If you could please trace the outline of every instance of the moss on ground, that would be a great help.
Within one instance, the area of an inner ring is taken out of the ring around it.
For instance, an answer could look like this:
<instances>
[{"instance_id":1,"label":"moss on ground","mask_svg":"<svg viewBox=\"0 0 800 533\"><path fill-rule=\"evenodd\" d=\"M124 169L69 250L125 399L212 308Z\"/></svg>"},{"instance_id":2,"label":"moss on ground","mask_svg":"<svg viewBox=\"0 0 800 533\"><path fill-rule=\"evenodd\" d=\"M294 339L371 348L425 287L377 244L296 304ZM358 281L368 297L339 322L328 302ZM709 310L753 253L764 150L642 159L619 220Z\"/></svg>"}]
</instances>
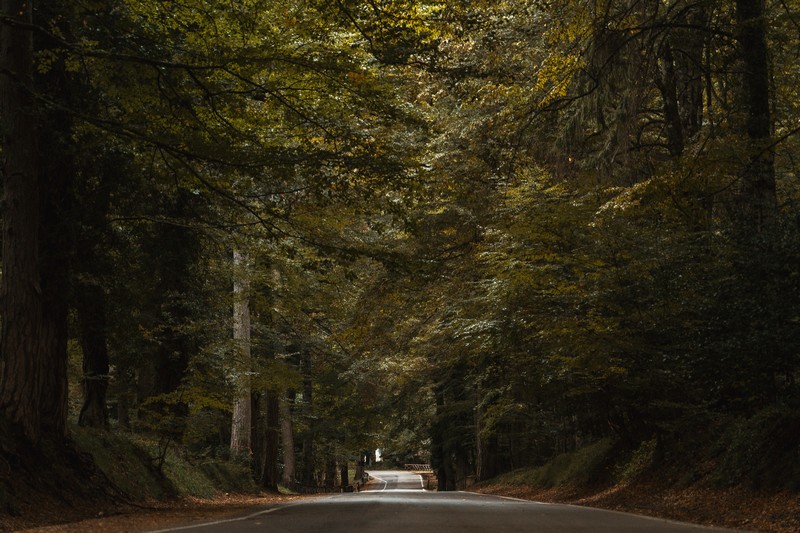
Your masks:
<instances>
[{"instance_id":1,"label":"moss on ground","mask_svg":"<svg viewBox=\"0 0 800 533\"><path fill-rule=\"evenodd\" d=\"M568 485L580 485L596 483L607 477L609 460L616 446L612 439L603 439L573 452L558 455L547 463L541 466L518 469L495 478L491 483L502 483L514 485L527 485L539 488L547 488Z\"/></svg>"},{"instance_id":2,"label":"moss on ground","mask_svg":"<svg viewBox=\"0 0 800 533\"><path fill-rule=\"evenodd\" d=\"M240 463L191 457L181 453L175 446L167 448L161 472L157 467L162 452L157 441L134 435L74 427L71 433L79 450L92 456L97 467L122 493L134 500L157 499L179 496L190 496L209 499L220 492L252 493L258 491L247 466Z\"/></svg>"}]
</instances>

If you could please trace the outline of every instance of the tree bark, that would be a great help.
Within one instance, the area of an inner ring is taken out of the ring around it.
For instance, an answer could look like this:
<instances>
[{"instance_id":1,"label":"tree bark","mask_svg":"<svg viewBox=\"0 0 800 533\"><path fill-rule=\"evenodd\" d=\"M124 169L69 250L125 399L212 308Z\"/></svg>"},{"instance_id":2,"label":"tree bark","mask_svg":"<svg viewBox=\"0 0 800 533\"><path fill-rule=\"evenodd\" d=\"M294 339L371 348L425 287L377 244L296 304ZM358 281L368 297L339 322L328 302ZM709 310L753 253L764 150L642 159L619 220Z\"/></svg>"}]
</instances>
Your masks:
<instances>
[{"instance_id":1,"label":"tree bark","mask_svg":"<svg viewBox=\"0 0 800 533\"><path fill-rule=\"evenodd\" d=\"M476 402L478 406L475 411L475 467L476 481L483 481L492 478L499 474L496 437L482 435L483 423L483 411L480 407L480 402Z\"/></svg>"},{"instance_id":2,"label":"tree bark","mask_svg":"<svg viewBox=\"0 0 800 533\"><path fill-rule=\"evenodd\" d=\"M79 417L79 425L98 428L108 428L108 417L106 407L106 400L109 378L109 360L106 340L105 295L102 288L96 284L85 284L78 287L78 294L76 298L76 308L80 331L80 340L83 352L83 382L84 402Z\"/></svg>"},{"instance_id":3,"label":"tree bark","mask_svg":"<svg viewBox=\"0 0 800 533\"><path fill-rule=\"evenodd\" d=\"M349 474L349 468L347 460L343 459L340 465L340 482L343 489L350 485Z\"/></svg>"},{"instance_id":4,"label":"tree bark","mask_svg":"<svg viewBox=\"0 0 800 533\"><path fill-rule=\"evenodd\" d=\"M684 136L678 101L678 95L675 68L671 45L668 40L663 42L660 54L661 74L658 84L662 97L668 151L672 157L679 157L684 151Z\"/></svg>"},{"instance_id":5,"label":"tree bark","mask_svg":"<svg viewBox=\"0 0 800 533\"><path fill-rule=\"evenodd\" d=\"M450 464L449 451L445 449L444 442L443 425L444 427L443 412L445 403L444 394L441 386L437 386L434 391L436 410L436 420L431 429L431 466L436 470L437 478L437 491L443 491L452 490L452 484L450 472Z\"/></svg>"},{"instance_id":6,"label":"tree bark","mask_svg":"<svg viewBox=\"0 0 800 533\"><path fill-rule=\"evenodd\" d=\"M35 124L37 119L32 96L33 43L30 31L4 23L0 35L0 118L2 122L4 165L4 188L2 280L2 335L0 346L2 361L0 380L0 407L11 421L20 424L25 434L35 443L41 435L40 404L41 398L40 381L46 362L41 360L40 341L42 330L42 293L39 276L39 173ZM4 0L2 4L3 13L22 24L32 24L31 6L24 1Z\"/></svg>"},{"instance_id":7,"label":"tree bark","mask_svg":"<svg viewBox=\"0 0 800 533\"><path fill-rule=\"evenodd\" d=\"M774 164L774 148L772 144L772 120L770 108L769 56L765 25L765 12L763 0L736 0L739 51L741 67L741 92L745 112L744 129L749 142L749 160L743 173L740 194L740 221L749 229L759 232L772 224L777 213L777 201Z\"/></svg>"},{"instance_id":8,"label":"tree bark","mask_svg":"<svg viewBox=\"0 0 800 533\"><path fill-rule=\"evenodd\" d=\"M335 454L331 452L327 455L326 459L325 480L324 486L329 489L334 489L336 485L337 471L337 463L336 459Z\"/></svg>"},{"instance_id":9,"label":"tree bark","mask_svg":"<svg viewBox=\"0 0 800 533\"><path fill-rule=\"evenodd\" d=\"M274 391L266 390L265 395L265 428L266 432L263 450L263 470L261 478L261 486L268 490L277 491L279 480L278 464L279 454L280 427L279 422L279 409L280 399L278 393Z\"/></svg>"},{"instance_id":10,"label":"tree bark","mask_svg":"<svg viewBox=\"0 0 800 533\"><path fill-rule=\"evenodd\" d=\"M281 481L284 486L289 487L294 483L295 477L295 456L292 411L292 405L294 401L295 392L289 389L280 405L281 441L282 441L283 469L281 477Z\"/></svg>"},{"instance_id":11,"label":"tree bark","mask_svg":"<svg viewBox=\"0 0 800 533\"><path fill-rule=\"evenodd\" d=\"M251 369L251 335L249 301L249 294L250 290L248 276L246 269L247 260L243 253L237 250L233 254L234 277L233 304L233 335L236 353L233 369L236 392L233 408L230 448L233 454L243 454L250 455L252 449L251 434L251 390L249 373Z\"/></svg>"},{"instance_id":12,"label":"tree bark","mask_svg":"<svg viewBox=\"0 0 800 533\"><path fill-rule=\"evenodd\" d=\"M315 458L316 454L315 445L315 421L312 415L313 411L313 403L312 356L310 351L305 351L301 362L303 371L303 400L308 418L308 426L302 438L303 464L301 479L302 483L308 486L313 486L316 482L316 469Z\"/></svg>"},{"instance_id":13,"label":"tree bark","mask_svg":"<svg viewBox=\"0 0 800 533\"><path fill-rule=\"evenodd\" d=\"M68 259L71 242L69 220L63 220L70 207L71 159L62 146L69 135L70 123L65 113L53 113L44 128L44 113L36 106L33 76L32 2L25 0L2 0L2 12L13 23L3 22L0 34L0 127L4 155L3 180L4 194L1 297L2 331L0 335L0 411L35 444L44 439L60 441L66 436L67 396L66 362ZM59 91L65 89L63 72L55 66L48 75L48 85ZM47 164L43 164L39 152L40 142L46 142L51 152Z\"/></svg>"}]
</instances>

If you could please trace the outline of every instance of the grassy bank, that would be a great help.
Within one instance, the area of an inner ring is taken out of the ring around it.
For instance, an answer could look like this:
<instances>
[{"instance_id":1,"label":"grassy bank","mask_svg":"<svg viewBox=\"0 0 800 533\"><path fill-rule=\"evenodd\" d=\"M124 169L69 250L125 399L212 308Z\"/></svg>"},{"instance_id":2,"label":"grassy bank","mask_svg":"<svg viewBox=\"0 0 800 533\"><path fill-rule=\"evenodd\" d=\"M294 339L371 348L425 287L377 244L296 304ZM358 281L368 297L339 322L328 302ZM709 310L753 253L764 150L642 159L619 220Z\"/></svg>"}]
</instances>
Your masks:
<instances>
[{"instance_id":1,"label":"grassy bank","mask_svg":"<svg viewBox=\"0 0 800 533\"><path fill-rule=\"evenodd\" d=\"M738 420L709 421L704 427L651 439L630 447L611 439L600 440L573 452L560 455L543 465L516 470L475 486L472 490L542 501L578 504L631 512L702 524L757 531L800 532L800 445L796 437L800 424L800 415L791 410L769 409Z\"/></svg>"},{"instance_id":2,"label":"grassy bank","mask_svg":"<svg viewBox=\"0 0 800 533\"><path fill-rule=\"evenodd\" d=\"M136 500L158 499L189 496L203 498L210 498L221 492L251 493L258 492L247 464L193 456L176 446L132 434L92 430L77 427L72 429L72 436L79 450L92 456L97 467L126 497Z\"/></svg>"},{"instance_id":3,"label":"grassy bank","mask_svg":"<svg viewBox=\"0 0 800 533\"><path fill-rule=\"evenodd\" d=\"M183 498L206 499L232 494L257 494L257 490L247 464L193 455L176 446L133 434L71 427L71 441L62 446L51 446L36 450L16 446L10 435L2 435L3 455L0 465L7 467L0 478L0 531L15 530L21 527L69 522L92 517L113 515L130 509L157 507L161 502Z\"/></svg>"}]
</instances>

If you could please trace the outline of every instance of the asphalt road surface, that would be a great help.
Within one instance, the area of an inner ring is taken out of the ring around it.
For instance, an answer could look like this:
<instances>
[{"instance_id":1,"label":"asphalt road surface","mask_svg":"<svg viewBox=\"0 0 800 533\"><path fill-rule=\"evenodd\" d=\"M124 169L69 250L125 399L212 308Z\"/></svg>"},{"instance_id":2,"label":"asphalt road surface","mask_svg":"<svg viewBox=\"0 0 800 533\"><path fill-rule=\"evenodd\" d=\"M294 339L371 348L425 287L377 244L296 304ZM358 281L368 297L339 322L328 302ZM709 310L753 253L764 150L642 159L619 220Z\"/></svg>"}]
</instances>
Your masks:
<instances>
[{"instance_id":1,"label":"asphalt road surface","mask_svg":"<svg viewBox=\"0 0 800 533\"><path fill-rule=\"evenodd\" d=\"M628 514L566 505L548 504L461 492L425 492L420 475L402 471L379 471L371 473L374 479L366 491L316 497L268 508L240 518L181 528L166 529L160 532L174 531L206 533L220 532L229 533L254 532L310 533L368 532L390 533L409 532L455 533L474 532L506 533L585 532L645 532L698 533L724 530L708 528Z\"/></svg>"}]
</instances>

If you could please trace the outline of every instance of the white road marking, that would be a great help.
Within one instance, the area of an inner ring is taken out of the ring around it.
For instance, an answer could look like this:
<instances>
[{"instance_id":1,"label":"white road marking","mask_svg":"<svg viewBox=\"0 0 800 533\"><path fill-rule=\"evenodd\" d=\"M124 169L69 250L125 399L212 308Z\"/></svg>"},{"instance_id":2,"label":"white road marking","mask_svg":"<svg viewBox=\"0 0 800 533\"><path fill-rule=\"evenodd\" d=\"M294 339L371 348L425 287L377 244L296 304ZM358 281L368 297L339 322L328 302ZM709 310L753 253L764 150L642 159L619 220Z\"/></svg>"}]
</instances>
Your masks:
<instances>
[{"instance_id":1,"label":"white road marking","mask_svg":"<svg viewBox=\"0 0 800 533\"><path fill-rule=\"evenodd\" d=\"M386 489L388 485L388 482L385 480L376 475L372 474L371 474L373 478L374 478L384 483L384 485L382 489L377 492L384 492Z\"/></svg>"},{"instance_id":2,"label":"white road marking","mask_svg":"<svg viewBox=\"0 0 800 533\"><path fill-rule=\"evenodd\" d=\"M467 491L457 491L457 492L488 497L495 498L499 498L514 501L527 503L544 504L543 502L536 501L518 498L513 497L490 494Z\"/></svg>"},{"instance_id":3,"label":"white road marking","mask_svg":"<svg viewBox=\"0 0 800 533\"><path fill-rule=\"evenodd\" d=\"M211 526L247 520L253 518L264 515L302 503L300 502L295 502L297 503L292 503L257 512L249 515L236 518L204 523L176 527L172 528L150 531L147 533L164 533Z\"/></svg>"}]
</instances>

